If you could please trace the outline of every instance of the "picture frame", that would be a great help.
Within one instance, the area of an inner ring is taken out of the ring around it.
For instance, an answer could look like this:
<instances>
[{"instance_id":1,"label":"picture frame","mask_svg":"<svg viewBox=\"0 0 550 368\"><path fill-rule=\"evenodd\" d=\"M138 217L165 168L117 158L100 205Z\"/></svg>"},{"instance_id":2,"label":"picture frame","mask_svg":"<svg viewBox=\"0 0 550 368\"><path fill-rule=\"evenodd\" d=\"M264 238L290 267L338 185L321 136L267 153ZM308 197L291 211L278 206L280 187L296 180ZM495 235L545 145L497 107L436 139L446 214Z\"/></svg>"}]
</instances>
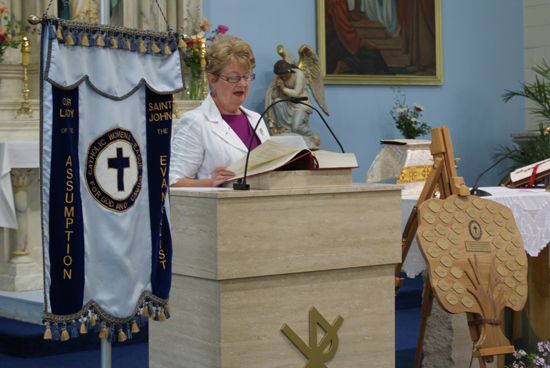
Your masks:
<instances>
[{"instance_id":1,"label":"picture frame","mask_svg":"<svg viewBox=\"0 0 550 368\"><path fill-rule=\"evenodd\" d=\"M325 84L405 85L443 85L443 77L441 0L400 0L398 6L396 0L316 0L317 26L317 52L320 59ZM353 10L355 17L349 9L349 2L364 7L370 6L365 12ZM369 12L373 18L379 17L382 19L374 21L368 18ZM376 9L376 6L384 6L386 9ZM354 55L348 50L355 51Z\"/></svg>"}]
</instances>

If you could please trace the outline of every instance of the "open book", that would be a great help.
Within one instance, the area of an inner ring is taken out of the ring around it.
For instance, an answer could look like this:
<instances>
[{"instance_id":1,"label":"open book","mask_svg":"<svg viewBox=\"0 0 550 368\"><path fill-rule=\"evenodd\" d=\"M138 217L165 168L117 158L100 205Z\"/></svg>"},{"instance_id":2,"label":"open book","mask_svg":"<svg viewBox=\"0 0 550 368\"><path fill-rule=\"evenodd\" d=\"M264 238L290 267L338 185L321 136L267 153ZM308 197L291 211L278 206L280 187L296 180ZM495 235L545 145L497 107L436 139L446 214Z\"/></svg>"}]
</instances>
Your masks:
<instances>
[{"instance_id":1,"label":"open book","mask_svg":"<svg viewBox=\"0 0 550 368\"><path fill-rule=\"evenodd\" d=\"M536 173L535 171L536 178L534 179L539 179L546 176L550 175L550 158L521 168L520 168L510 173L510 178L512 182L512 186L517 186L529 183L532 175L536 166Z\"/></svg>"},{"instance_id":2,"label":"open book","mask_svg":"<svg viewBox=\"0 0 550 368\"><path fill-rule=\"evenodd\" d=\"M299 149L291 147L275 142L271 140L267 140L256 148L250 154L247 173L247 177L278 170L309 170L330 169L353 168L358 167L355 155L351 153L338 153L320 150L316 151L311 151L307 149ZM243 177L246 160L245 156L226 169L233 172L237 175L229 180L232 181Z\"/></svg>"}]
</instances>

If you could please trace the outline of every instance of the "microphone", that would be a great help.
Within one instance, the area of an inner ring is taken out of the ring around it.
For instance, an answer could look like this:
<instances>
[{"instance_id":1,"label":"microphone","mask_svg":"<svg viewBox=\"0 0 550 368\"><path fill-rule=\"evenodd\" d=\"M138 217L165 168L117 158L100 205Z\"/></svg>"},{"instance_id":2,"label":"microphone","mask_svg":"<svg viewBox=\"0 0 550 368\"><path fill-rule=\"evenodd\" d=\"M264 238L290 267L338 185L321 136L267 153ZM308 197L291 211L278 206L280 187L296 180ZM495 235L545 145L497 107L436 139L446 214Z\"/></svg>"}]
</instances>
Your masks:
<instances>
[{"instance_id":1,"label":"microphone","mask_svg":"<svg viewBox=\"0 0 550 368\"><path fill-rule=\"evenodd\" d=\"M330 128L328 124L318 110L312 106L300 101L306 101L310 98L306 97L291 97L287 99L283 99L276 101L268 106L261 115L256 124L254 128L248 148L248 152L246 158L244 174L242 179L238 179L236 183L233 184L233 190L250 190L250 186L246 182L246 178L249 158L252 146L256 131L262 119L268 110L275 105L279 103L286 102L290 102L295 103L302 104L311 108L317 112L333 136L340 147L343 153L345 153L343 148L333 132Z\"/></svg>"},{"instance_id":2,"label":"microphone","mask_svg":"<svg viewBox=\"0 0 550 368\"><path fill-rule=\"evenodd\" d=\"M486 191L479 189L477 184L480 178L486 173L502 161L507 158L512 154L518 152L525 157L526 153L522 150L516 149L512 151L511 151L486 170L479 175L474 184L474 185L470 191L470 194L473 195L481 197L482 196L492 196L492 194Z\"/></svg>"}]
</instances>

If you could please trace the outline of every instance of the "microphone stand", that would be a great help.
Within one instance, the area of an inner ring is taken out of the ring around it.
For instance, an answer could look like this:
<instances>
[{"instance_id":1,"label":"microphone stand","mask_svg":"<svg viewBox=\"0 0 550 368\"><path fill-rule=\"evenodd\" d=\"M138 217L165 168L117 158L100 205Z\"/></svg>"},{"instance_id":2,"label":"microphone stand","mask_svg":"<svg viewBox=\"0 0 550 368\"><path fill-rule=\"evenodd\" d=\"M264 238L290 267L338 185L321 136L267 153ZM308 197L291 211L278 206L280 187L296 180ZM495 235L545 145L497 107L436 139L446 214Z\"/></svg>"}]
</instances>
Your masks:
<instances>
[{"instance_id":1,"label":"microphone stand","mask_svg":"<svg viewBox=\"0 0 550 368\"><path fill-rule=\"evenodd\" d=\"M301 101L307 101L309 97L290 97L292 98L278 100L267 107L261 115L258 121L255 126L248 148L248 152L246 158L244 174L242 179L238 179L236 183L233 184L233 190L250 190L250 185L246 183L246 179L249 159L251 148L255 135L255 133L262 119L268 110L275 105L282 102L290 102L300 104L302 104L311 108L317 112L333 136L340 147L343 153L345 153L342 146L329 126L321 114L317 109L310 105Z\"/></svg>"},{"instance_id":2,"label":"microphone stand","mask_svg":"<svg viewBox=\"0 0 550 368\"><path fill-rule=\"evenodd\" d=\"M486 191L479 189L477 184L480 178L486 173L497 165L502 161L507 158L512 154L518 151L521 155L525 155L525 152L521 150L515 149L506 155L479 175L474 184L474 185L470 191L470 194L473 195L481 197L484 196L492 196L492 194Z\"/></svg>"}]
</instances>

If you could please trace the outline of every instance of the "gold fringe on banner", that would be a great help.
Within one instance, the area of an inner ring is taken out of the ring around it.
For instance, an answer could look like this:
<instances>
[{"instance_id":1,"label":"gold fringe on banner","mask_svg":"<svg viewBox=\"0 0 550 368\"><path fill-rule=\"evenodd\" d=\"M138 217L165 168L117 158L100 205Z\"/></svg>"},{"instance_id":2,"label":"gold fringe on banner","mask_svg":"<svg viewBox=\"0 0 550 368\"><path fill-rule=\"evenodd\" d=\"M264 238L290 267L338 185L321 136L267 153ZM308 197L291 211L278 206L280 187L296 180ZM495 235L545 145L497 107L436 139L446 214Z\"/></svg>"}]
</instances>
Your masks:
<instances>
[{"instance_id":1,"label":"gold fringe on banner","mask_svg":"<svg viewBox=\"0 0 550 368\"><path fill-rule=\"evenodd\" d=\"M99 33L96 41L97 46L104 47L105 45L104 41L101 35L101 33Z\"/></svg>"},{"instance_id":2,"label":"gold fringe on banner","mask_svg":"<svg viewBox=\"0 0 550 368\"><path fill-rule=\"evenodd\" d=\"M81 43L82 46L90 46L89 43L89 41L86 33L84 33L83 36Z\"/></svg>"},{"instance_id":3,"label":"gold fringe on banner","mask_svg":"<svg viewBox=\"0 0 550 368\"><path fill-rule=\"evenodd\" d=\"M74 42L71 36L70 32L67 32L66 37L66 45L74 45Z\"/></svg>"},{"instance_id":4,"label":"gold fringe on banner","mask_svg":"<svg viewBox=\"0 0 550 368\"><path fill-rule=\"evenodd\" d=\"M83 320L81 323L80 332L80 334L87 334L87 332L88 332L84 322Z\"/></svg>"},{"instance_id":5,"label":"gold fringe on banner","mask_svg":"<svg viewBox=\"0 0 550 368\"><path fill-rule=\"evenodd\" d=\"M126 335L123 331L121 327L119 330L118 336L118 340L119 342L123 342L127 340L127 336Z\"/></svg>"},{"instance_id":6,"label":"gold fringe on banner","mask_svg":"<svg viewBox=\"0 0 550 368\"><path fill-rule=\"evenodd\" d=\"M140 330L135 320L133 320L132 323L131 331L132 333L136 333L140 332Z\"/></svg>"},{"instance_id":7,"label":"gold fringe on banner","mask_svg":"<svg viewBox=\"0 0 550 368\"><path fill-rule=\"evenodd\" d=\"M155 54L160 52L160 48L156 45L154 41L151 41L151 49Z\"/></svg>"},{"instance_id":8,"label":"gold fringe on banner","mask_svg":"<svg viewBox=\"0 0 550 368\"><path fill-rule=\"evenodd\" d=\"M118 48L118 44L115 38L113 37L115 36L110 36L111 46L110 48L112 49L116 49Z\"/></svg>"},{"instance_id":9,"label":"gold fringe on banner","mask_svg":"<svg viewBox=\"0 0 550 368\"><path fill-rule=\"evenodd\" d=\"M44 334L44 339L48 340L52 339L52 334L50 326L47 326L46 330Z\"/></svg>"},{"instance_id":10,"label":"gold fringe on banner","mask_svg":"<svg viewBox=\"0 0 550 368\"><path fill-rule=\"evenodd\" d=\"M147 49L144 44L143 40L140 39L139 44L139 51L143 53L148 51L147 50Z\"/></svg>"},{"instance_id":11,"label":"gold fringe on banner","mask_svg":"<svg viewBox=\"0 0 550 368\"><path fill-rule=\"evenodd\" d=\"M103 323L101 330L99 334L99 338L107 338L108 334L107 333L106 325L104 324Z\"/></svg>"},{"instance_id":12,"label":"gold fringe on banner","mask_svg":"<svg viewBox=\"0 0 550 368\"><path fill-rule=\"evenodd\" d=\"M61 337L61 341L65 341L69 340L70 337L68 332L64 326L62 329Z\"/></svg>"},{"instance_id":13,"label":"gold fringe on banner","mask_svg":"<svg viewBox=\"0 0 550 368\"><path fill-rule=\"evenodd\" d=\"M58 26L57 29L56 33L56 37L58 40L62 40L63 38L61 30L61 26Z\"/></svg>"},{"instance_id":14,"label":"gold fringe on banner","mask_svg":"<svg viewBox=\"0 0 550 368\"><path fill-rule=\"evenodd\" d=\"M164 54L167 55L171 55L172 53L168 44L169 43L165 43L164 46Z\"/></svg>"},{"instance_id":15,"label":"gold fringe on banner","mask_svg":"<svg viewBox=\"0 0 550 368\"><path fill-rule=\"evenodd\" d=\"M125 38L125 40L126 50L131 51L131 46L129 41L128 38Z\"/></svg>"},{"instance_id":16,"label":"gold fringe on banner","mask_svg":"<svg viewBox=\"0 0 550 368\"><path fill-rule=\"evenodd\" d=\"M183 49L187 46L182 37L179 37L178 40L178 47L179 49Z\"/></svg>"}]
</instances>

